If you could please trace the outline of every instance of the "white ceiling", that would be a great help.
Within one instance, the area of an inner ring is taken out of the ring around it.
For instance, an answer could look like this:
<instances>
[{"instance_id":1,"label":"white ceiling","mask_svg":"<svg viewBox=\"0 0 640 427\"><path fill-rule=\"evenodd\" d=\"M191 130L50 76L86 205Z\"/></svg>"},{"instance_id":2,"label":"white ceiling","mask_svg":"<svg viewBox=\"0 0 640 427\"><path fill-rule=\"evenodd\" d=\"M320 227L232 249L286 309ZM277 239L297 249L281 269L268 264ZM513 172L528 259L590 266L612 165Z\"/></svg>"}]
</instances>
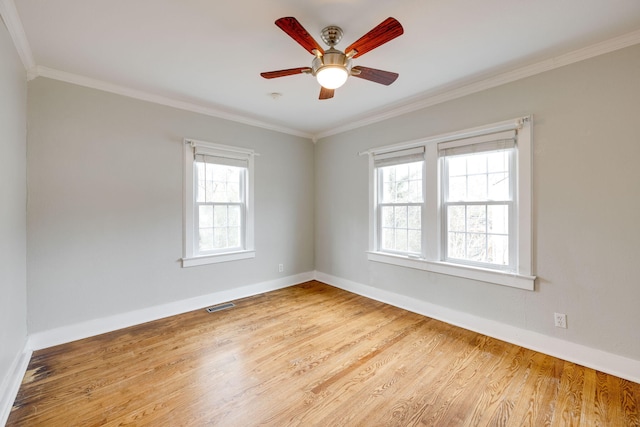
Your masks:
<instances>
[{"instance_id":1,"label":"white ceiling","mask_svg":"<svg viewBox=\"0 0 640 427\"><path fill-rule=\"evenodd\" d=\"M14 0L18 22L22 23L27 38L22 42L30 50L36 70L32 74L54 77L176 105L203 112L306 136L322 136L405 109L437 94L450 93L465 85L525 69L535 69L536 64L553 64L552 58L564 57L613 39L629 44L640 43L640 0L253 0ZM313 57L273 23L282 16L294 16L320 44L320 30L327 25L339 25L344 31L343 40L337 47L342 49L388 17L396 17L404 26L404 35L354 60L354 64L396 72L401 76L389 87L352 77L330 100L318 100L319 86L312 76L299 75L269 80L260 77L259 72L309 66ZM275 100L269 95L274 92L281 93L281 97Z\"/></svg>"}]
</instances>

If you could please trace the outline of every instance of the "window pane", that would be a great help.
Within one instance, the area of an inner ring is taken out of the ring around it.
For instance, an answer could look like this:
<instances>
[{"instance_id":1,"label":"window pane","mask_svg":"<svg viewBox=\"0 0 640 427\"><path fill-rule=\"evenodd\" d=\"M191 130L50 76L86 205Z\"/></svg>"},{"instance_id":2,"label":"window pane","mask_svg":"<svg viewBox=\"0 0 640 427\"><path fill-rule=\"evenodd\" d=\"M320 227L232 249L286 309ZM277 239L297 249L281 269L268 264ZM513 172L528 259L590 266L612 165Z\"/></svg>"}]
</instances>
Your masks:
<instances>
[{"instance_id":1,"label":"window pane","mask_svg":"<svg viewBox=\"0 0 640 427\"><path fill-rule=\"evenodd\" d=\"M208 163L207 166L207 179L210 180L220 182L226 182L226 170L227 166L223 165L213 164Z\"/></svg>"},{"instance_id":2,"label":"window pane","mask_svg":"<svg viewBox=\"0 0 640 427\"><path fill-rule=\"evenodd\" d=\"M508 205L491 205L487 207L487 223L488 227L487 231L490 233L501 234L508 234L508 209L509 209Z\"/></svg>"},{"instance_id":3,"label":"window pane","mask_svg":"<svg viewBox=\"0 0 640 427\"><path fill-rule=\"evenodd\" d=\"M508 236L492 235L488 235L487 254L487 262L500 265L509 265L508 242Z\"/></svg>"},{"instance_id":4,"label":"window pane","mask_svg":"<svg viewBox=\"0 0 640 427\"><path fill-rule=\"evenodd\" d=\"M448 206L447 213L448 231L455 231L464 232L466 229L466 225L465 206Z\"/></svg>"},{"instance_id":5,"label":"window pane","mask_svg":"<svg viewBox=\"0 0 640 427\"><path fill-rule=\"evenodd\" d=\"M421 253L421 230L408 230L408 251L415 253Z\"/></svg>"},{"instance_id":6,"label":"window pane","mask_svg":"<svg viewBox=\"0 0 640 427\"><path fill-rule=\"evenodd\" d=\"M409 164L409 179L412 180L420 180L421 182L422 176L423 166L422 162L415 162Z\"/></svg>"},{"instance_id":7,"label":"window pane","mask_svg":"<svg viewBox=\"0 0 640 427\"><path fill-rule=\"evenodd\" d=\"M469 232L486 233L486 205L482 205L478 206L467 206L467 230L465 230Z\"/></svg>"},{"instance_id":8,"label":"window pane","mask_svg":"<svg viewBox=\"0 0 640 427\"><path fill-rule=\"evenodd\" d=\"M468 191L467 195L466 200L473 201L482 201L487 200L487 175L483 174L479 175L469 175L467 179Z\"/></svg>"},{"instance_id":9,"label":"window pane","mask_svg":"<svg viewBox=\"0 0 640 427\"><path fill-rule=\"evenodd\" d=\"M225 227L228 225L227 210L227 206L222 205L224 206L215 206L214 209L214 225L217 227Z\"/></svg>"},{"instance_id":10,"label":"window pane","mask_svg":"<svg viewBox=\"0 0 640 427\"><path fill-rule=\"evenodd\" d=\"M466 156L467 161L467 174L471 175L472 174L486 174L487 170L487 158L486 154L474 154Z\"/></svg>"},{"instance_id":11,"label":"window pane","mask_svg":"<svg viewBox=\"0 0 640 427\"><path fill-rule=\"evenodd\" d=\"M496 172L505 172L509 170L509 164L508 159L509 155L507 151L497 151L495 152L487 153L488 171L489 173Z\"/></svg>"},{"instance_id":12,"label":"window pane","mask_svg":"<svg viewBox=\"0 0 640 427\"><path fill-rule=\"evenodd\" d=\"M394 249L398 251L407 252L408 244L408 231L405 229L396 229L395 232L395 245Z\"/></svg>"},{"instance_id":13,"label":"window pane","mask_svg":"<svg viewBox=\"0 0 640 427\"><path fill-rule=\"evenodd\" d=\"M486 234L468 233L466 237L467 237L467 251L466 258L473 261L484 262L486 261Z\"/></svg>"},{"instance_id":14,"label":"window pane","mask_svg":"<svg viewBox=\"0 0 640 427\"><path fill-rule=\"evenodd\" d=\"M409 184L407 180L402 181L396 182L396 196L395 200L392 201L397 202L409 202Z\"/></svg>"},{"instance_id":15,"label":"window pane","mask_svg":"<svg viewBox=\"0 0 640 427\"><path fill-rule=\"evenodd\" d=\"M467 180L466 176L461 176L459 177L453 177L449 178L449 188L448 201L460 201L466 199L467 187Z\"/></svg>"},{"instance_id":16,"label":"window pane","mask_svg":"<svg viewBox=\"0 0 640 427\"><path fill-rule=\"evenodd\" d=\"M506 173L493 173L488 175L488 200L510 200L509 191L509 175Z\"/></svg>"},{"instance_id":17,"label":"window pane","mask_svg":"<svg viewBox=\"0 0 640 427\"><path fill-rule=\"evenodd\" d=\"M417 203L422 202L422 170L423 162L413 162L413 163L388 166L380 168L379 178L381 187L382 185L381 203L392 203L396 202L407 203Z\"/></svg>"},{"instance_id":18,"label":"window pane","mask_svg":"<svg viewBox=\"0 0 640 427\"><path fill-rule=\"evenodd\" d=\"M228 200L226 188L226 183L221 181L212 181L210 188L212 189L211 196L211 201L216 202L227 202Z\"/></svg>"},{"instance_id":19,"label":"window pane","mask_svg":"<svg viewBox=\"0 0 640 427\"><path fill-rule=\"evenodd\" d=\"M199 229L199 251L209 251L214 249L213 242L213 228L205 228L203 229Z\"/></svg>"},{"instance_id":20,"label":"window pane","mask_svg":"<svg viewBox=\"0 0 640 427\"><path fill-rule=\"evenodd\" d=\"M382 231L382 236L381 247L382 249L391 250L394 248L394 229L392 228L383 228Z\"/></svg>"},{"instance_id":21,"label":"window pane","mask_svg":"<svg viewBox=\"0 0 640 427\"><path fill-rule=\"evenodd\" d=\"M214 228L214 247L218 249L228 247L227 234L227 229L226 227L223 227L219 228Z\"/></svg>"},{"instance_id":22,"label":"window pane","mask_svg":"<svg viewBox=\"0 0 640 427\"><path fill-rule=\"evenodd\" d=\"M385 182L383 185L382 202L388 203L389 202L395 200L395 186L393 182Z\"/></svg>"},{"instance_id":23,"label":"window pane","mask_svg":"<svg viewBox=\"0 0 640 427\"><path fill-rule=\"evenodd\" d=\"M398 206L394 208L394 217L395 227L398 228L407 228L408 223L407 218L407 207L405 206Z\"/></svg>"},{"instance_id":24,"label":"window pane","mask_svg":"<svg viewBox=\"0 0 640 427\"><path fill-rule=\"evenodd\" d=\"M231 202L240 202L240 183L238 182L228 182L227 185L227 194L226 201Z\"/></svg>"},{"instance_id":25,"label":"window pane","mask_svg":"<svg viewBox=\"0 0 640 427\"><path fill-rule=\"evenodd\" d=\"M228 230L228 241L229 247L239 247L240 245L240 227L230 227L226 230Z\"/></svg>"},{"instance_id":26,"label":"window pane","mask_svg":"<svg viewBox=\"0 0 640 427\"><path fill-rule=\"evenodd\" d=\"M408 209L408 228L415 230L421 230L421 206L409 206Z\"/></svg>"},{"instance_id":27,"label":"window pane","mask_svg":"<svg viewBox=\"0 0 640 427\"><path fill-rule=\"evenodd\" d=\"M449 176L462 176L466 175L466 161L465 157L459 156L454 157L447 157Z\"/></svg>"},{"instance_id":28,"label":"window pane","mask_svg":"<svg viewBox=\"0 0 640 427\"><path fill-rule=\"evenodd\" d=\"M422 199L422 181L409 181L409 197L408 201L411 202L420 202Z\"/></svg>"},{"instance_id":29,"label":"window pane","mask_svg":"<svg viewBox=\"0 0 640 427\"><path fill-rule=\"evenodd\" d=\"M394 207L390 206L385 206L381 208L381 226L384 227L393 227L394 223Z\"/></svg>"},{"instance_id":30,"label":"window pane","mask_svg":"<svg viewBox=\"0 0 640 427\"><path fill-rule=\"evenodd\" d=\"M228 209L228 225L231 227L239 227L241 224L241 211L240 206L229 206Z\"/></svg>"},{"instance_id":31,"label":"window pane","mask_svg":"<svg viewBox=\"0 0 640 427\"><path fill-rule=\"evenodd\" d=\"M209 227L213 227L213 206L209 205L200 205L199 208L199 227L202 228Z\"/></svg>"},{"instance_id":32,"label":"window pane","mask_svg":"<svg viewBox=\"0 0 640 427\"><path fill-rule=\"evenodd\" d=\"M465 233L448 232L448 256L452 258L465 259Z\"/></svg>"}]
</instances>

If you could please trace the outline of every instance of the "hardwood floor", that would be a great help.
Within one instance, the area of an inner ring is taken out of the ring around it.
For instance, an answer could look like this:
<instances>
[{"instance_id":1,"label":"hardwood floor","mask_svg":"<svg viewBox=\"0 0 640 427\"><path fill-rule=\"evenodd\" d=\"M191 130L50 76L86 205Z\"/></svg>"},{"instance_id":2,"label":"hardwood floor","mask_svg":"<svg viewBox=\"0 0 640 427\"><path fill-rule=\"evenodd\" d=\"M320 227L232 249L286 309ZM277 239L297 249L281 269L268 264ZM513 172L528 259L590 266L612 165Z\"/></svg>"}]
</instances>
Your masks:
<instances>
[{"instance_id":1,"label":"hardwood floor","mask_svg":"<svg viewBox=\"0 0 640 427\"><path fill-rule=\"evenodd\" d=\"M468 426L544 426L640 426L640 384L633 383L368 299L314 281L234 302L237 307L214 313L201 310L34 352L7 426L114 426L118 425L191 426L217 425L226 426L384 426L389 425Z\"/></svg>"}]
</instances>

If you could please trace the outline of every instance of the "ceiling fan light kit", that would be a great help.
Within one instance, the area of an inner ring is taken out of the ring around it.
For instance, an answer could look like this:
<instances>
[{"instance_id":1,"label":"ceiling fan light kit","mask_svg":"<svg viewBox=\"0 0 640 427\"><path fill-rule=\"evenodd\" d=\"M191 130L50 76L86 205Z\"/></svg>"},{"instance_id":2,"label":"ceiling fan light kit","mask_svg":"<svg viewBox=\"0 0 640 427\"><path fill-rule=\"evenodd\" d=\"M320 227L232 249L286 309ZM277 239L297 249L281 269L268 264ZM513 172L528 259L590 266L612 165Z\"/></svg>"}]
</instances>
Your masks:
<instances>
[{"instance_id":1,"label":"ceiling fan light kit","mask_svg":"<svg viewBox=\"0 0 640 427\"><path fill-rule=\"evenodd\" d=\"M311 73L315 76L320 85L327 89L336 89L343 85L346 81L352 70L352 62L350 58L342 52L332 47L322 55L316 55L312 63L312 69Z\"/></svg>"},{"instance_id":2,"label":"ceiling fan light kit","mask_svg":"<svg viewBox=\"0 0 640 427\"><path fill-rule=\"evenodd\" d=\"M348 47L345 52L339 50L334 47L342 38L343 32L341 28L336 26L326 26L321 33L321 38L330 47L325 51L294 17L284 17L275 21L275 24L314 56L311 67L300 67L261 73L262 77L269 79L303 73L314 75L321 86L319 99L328 99L334 97L334 91L345 83L350 75L385 85L389 85L397 79L398 74L386 71L352 65L352 59L378 47L383 44L403 34L403 29L400 23L394 18L388 18Z\"/></svg>"}]
</instances>

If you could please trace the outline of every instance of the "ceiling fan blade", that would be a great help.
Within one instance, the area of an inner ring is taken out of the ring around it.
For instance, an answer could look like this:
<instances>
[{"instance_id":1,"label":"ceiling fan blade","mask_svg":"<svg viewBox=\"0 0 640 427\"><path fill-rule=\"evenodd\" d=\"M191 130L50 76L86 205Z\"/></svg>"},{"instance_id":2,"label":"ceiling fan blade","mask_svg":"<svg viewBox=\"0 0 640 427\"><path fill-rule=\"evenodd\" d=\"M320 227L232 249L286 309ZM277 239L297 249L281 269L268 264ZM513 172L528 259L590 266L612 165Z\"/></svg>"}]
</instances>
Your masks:
<instances>
[{"instance_id":1,"label":"ceiling fan blade","mask_svg":"<svg viewBox=\"0 0 640 427\"><path fill-rule=\"evenodd\" d=\"M288 76L298 74L304 73L311 72L311 68L307 67L297 67L299 68L286 69L261 73L260 75L264 78L269 79Z\"/></svg>"},{"instance_id":2,"label":"ceiling fan blade","mask_svg":"<svg viewBox=\"0 0 640 427\"><path fill-rule=\"evenodd\" d=\"M321 100L333 98L335 91L335 89L328 89L321 86L321 88L319 98Z\"/></svg>"},{"instance_id":3,"label":"ceiling fan blade","mask_svg":"<svg viewBox=\"0 0 640 427\"><path fill-rule=\"evenodd\" d=\"M357 52L353 57L356 58L403 34L403 27L395 18L389 17L384 21L370 31L348 47L343 51L347 54L353 50Z\"/></svg>"},{"instance_id":4,"label":"ceiling fan blade","mask_svg":"<svg viewBox=\"0 0 640 427\"><path fill-rule=\"evenodd\" d=\"M284 17L275 21L275 24L280 28L304 48L310 53L314 54L313 50L316 49L322 54L324 54L324 50L294 17Z\"/></svg>"},{"instance_id":5,"label":"ceiling fan blade","mask_svg":"<svg viewBox=\"0 0 640 427\"><path fill-rule=\"evenodd\" d=\"M360 66L352 67L352 72L356 69L356 73L352 73L353 76L388 86L394 82L398 78L399 74L397 73L381 70L365 67Z\"/></svg>"}]
</instances>

